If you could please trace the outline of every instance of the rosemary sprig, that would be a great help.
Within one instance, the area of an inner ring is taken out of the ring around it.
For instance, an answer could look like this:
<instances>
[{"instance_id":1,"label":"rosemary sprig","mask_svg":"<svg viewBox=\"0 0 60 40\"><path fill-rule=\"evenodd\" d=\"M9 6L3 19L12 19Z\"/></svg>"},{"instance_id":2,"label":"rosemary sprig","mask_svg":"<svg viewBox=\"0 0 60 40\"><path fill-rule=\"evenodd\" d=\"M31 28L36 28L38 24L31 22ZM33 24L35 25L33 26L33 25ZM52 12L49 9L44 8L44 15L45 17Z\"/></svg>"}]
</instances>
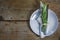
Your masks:
<instances>
[{"instance_id":1,"label":"rosemary sprig","mask_svg":"<svg viewBox=\"0 0 60 40\"><path fill-rule=\"evenodd\" d=\"M47 6L48 8L47 4L41 2L40 5L41 10L41 14L42 24L41 30L45 35L46 33L45 34L46 31L47 23L48 13Z\"/></svg>"}]
</instances>

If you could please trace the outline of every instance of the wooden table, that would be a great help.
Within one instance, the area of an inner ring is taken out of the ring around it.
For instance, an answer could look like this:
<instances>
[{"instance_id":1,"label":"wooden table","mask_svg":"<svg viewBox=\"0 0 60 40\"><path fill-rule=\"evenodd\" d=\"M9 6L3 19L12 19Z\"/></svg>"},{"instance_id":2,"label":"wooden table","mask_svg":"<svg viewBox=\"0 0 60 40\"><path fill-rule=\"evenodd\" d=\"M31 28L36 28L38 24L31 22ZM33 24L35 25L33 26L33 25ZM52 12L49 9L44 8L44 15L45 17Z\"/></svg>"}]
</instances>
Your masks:
<instances>
[{"instance_id":1,"label":"wooden table","mask_svg":"<svg viewBox=\"0 0 60 40\"><path fill-rule=\"evenodd\" d=\"M51 9L55 12L56 12L57 17L58 15L59 26L56 32L52 35L48 37L46 37L43 39L42 39L38 36L33 33L30 28L29 24L29 20L30 16L33 12L35 10L39 8L39 3L41 0L1 0L0 3L0 40L59 40L60 34L60 0L43 0L42 1L47 3L48 5L49 3L49 8Z\"/></svg>"}]
</instances>

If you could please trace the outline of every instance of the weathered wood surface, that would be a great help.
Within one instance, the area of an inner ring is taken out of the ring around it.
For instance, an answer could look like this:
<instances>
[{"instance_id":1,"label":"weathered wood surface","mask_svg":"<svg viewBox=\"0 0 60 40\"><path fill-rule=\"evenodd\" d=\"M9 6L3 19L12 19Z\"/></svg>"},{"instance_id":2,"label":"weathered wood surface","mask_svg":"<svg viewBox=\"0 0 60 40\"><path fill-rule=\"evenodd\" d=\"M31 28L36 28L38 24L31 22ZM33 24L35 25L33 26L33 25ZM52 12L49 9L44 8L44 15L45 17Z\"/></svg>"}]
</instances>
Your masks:
<instances>
[{"instance_id":1,"label":"weathered wood surface","mask_svg":"<svg viewBox=\"0 0 60 40\"><path fill-rule=\"evenodd\" d=\"M39 8L39 1L41 0L0 0L0 21L1 19L0 24L0 40L40 40L41 38L36 35L30 30L29 25L29 20L30 16L34 11L35 10ZM42 1L47 3L48 5L49 3L49 8L53 10L56 14L58 16L59 24L57 31L52 35L41 40L58 40L58 39L60 36L60 0L42 0ZM3 21L2 22L2 20L3 20Z\"/></svg>"},{"instance_id":2,"label":"weathered wood surface","mask_svg":"<svg viewBox=\"0 0 60 40\"><path fill-rule=\"evenodd\" d=\"M41 38L33 33L30 29L29 26L28 22L5 22L1 21L0 24L0 40L40 40ZM58 38L60 34L59 30L60 32L60 29L58 29L54 34L50 36L43 39L41 40L58 40ZM59 26L59 28L60 28L60 27Z\"/></svg>"},{"instance_id":3,"label":"weathered wood surface","mask_svg":"<svg viewBox=\"0 0 60 40\"><path fill-rule=\"evenodd\" d=\"M0 16L2 16L4 20L29 20L30 16L34 11L35 10L39 8L39 4L40 0L24 0L26 1L22 0L11 0L7 1L2 1L0 4ZM50 1L50 0L47 1L47 0L44 1L48 4L49 4L49 8L53 10L55 12L59 19L60 19L59 15L60 17L60 4L59 3L60 1L58 0L57 1L55 0L55 3L54 0Z\"/></svg>"}]
</instances>

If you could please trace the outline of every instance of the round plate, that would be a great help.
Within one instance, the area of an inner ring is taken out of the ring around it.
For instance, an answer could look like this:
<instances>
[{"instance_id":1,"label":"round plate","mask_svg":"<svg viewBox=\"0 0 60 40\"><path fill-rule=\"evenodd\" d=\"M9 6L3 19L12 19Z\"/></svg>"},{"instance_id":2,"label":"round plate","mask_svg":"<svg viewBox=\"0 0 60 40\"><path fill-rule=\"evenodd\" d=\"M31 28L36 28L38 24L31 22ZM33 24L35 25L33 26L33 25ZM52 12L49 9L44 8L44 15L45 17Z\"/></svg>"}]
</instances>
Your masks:
<instances>
[{"instance_id":1,"label":"round plate","mask_svg":"<svg viewBox=\"0 0 60 40\"><path fill-rule=\"evenodd\" d=\"M56 30L58 26L58 19L56 15L56 13L49 9L48 10L48 22L46 30L46 36L48 36L54 33ZM37 10L33 12L30 18L30 27L35 34L39 35L39 27L41 27L41 25L39 25L37 21L38 19L40 23L41 21L41 17L37 17L40 15L38 14L41 14L39 9L37 9ZM40 30L40 32L41 32L41 31ZM37 20L36 20L36 19L37 19Z\"/></svg>"}]
</instances>

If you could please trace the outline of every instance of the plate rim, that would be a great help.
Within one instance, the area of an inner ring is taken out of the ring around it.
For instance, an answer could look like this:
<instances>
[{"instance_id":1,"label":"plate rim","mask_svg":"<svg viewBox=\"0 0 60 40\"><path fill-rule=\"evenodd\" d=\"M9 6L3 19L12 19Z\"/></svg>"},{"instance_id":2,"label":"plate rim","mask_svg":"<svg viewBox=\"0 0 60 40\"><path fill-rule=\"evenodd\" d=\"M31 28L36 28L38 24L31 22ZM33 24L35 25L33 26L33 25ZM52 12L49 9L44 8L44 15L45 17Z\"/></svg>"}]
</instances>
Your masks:
<instances>
[{"instance_id":1,"label":"plate rim","mask_svg":"<svg viewBox=\"0 0 60 40\"><path fill-rule=\"evenodd\" d=\"M53 34L57 29L59 24L57 15L56 14L53 10L49 9L47 10L51 10L56 17L57 19L57 24L58 22L57 27L54 32L49 35L45 35L48 36L49 36ZM30 28L32 32L38 36L40 36L32 30L31 26L30 21L29 22ZM34 15L37 10L40 10L38 9L34 11L31 15L29 20L32 20L31 19L32 15Z\"/></svg>"}]
</instances>

